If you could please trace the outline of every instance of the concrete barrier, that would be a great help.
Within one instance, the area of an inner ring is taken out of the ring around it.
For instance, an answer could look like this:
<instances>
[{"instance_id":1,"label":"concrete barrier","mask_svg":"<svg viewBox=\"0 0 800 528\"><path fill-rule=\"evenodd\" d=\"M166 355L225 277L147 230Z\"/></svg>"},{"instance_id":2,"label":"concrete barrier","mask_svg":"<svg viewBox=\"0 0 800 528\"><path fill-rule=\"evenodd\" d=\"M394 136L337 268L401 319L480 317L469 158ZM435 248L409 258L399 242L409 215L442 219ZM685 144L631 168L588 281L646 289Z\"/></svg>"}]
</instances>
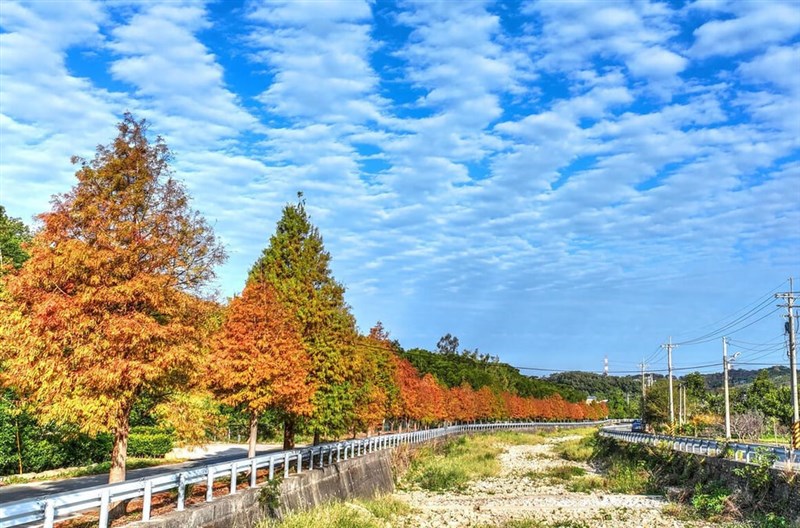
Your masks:
<instances>
[{"instance_id":1,"label":"concrete barrier","mask_svg":"<svg viewBox=\"0 0 800 528\"><path fill-rule=\"evenodd\" d=\"M280 483L277 516L293 511L305 510L335 500L346 500L356 498L370 498L383 494L391 493L394 489L392 469L392 450L383 450L370 453L360 457L337 462L323 468L292 475ZM239 491L235 494L219 498L210 503L203 503L180 512L174 512L153 518L149 521L133 523L125 526L139 528L251 528L258 522L269 516L269 508L259 500L263 487Z\"/></svg>"}]
</instances>

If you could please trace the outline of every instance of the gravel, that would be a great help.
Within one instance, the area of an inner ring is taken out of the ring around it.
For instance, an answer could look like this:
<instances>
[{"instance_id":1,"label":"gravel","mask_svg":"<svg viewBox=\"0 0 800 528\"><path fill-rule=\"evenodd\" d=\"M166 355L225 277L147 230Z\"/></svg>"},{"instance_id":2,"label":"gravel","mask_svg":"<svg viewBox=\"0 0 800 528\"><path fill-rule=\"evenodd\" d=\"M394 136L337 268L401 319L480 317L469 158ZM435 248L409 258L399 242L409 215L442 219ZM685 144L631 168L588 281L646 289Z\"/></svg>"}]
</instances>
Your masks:
<instances>
[{"instance_id":1,"label":"gravel","mask_svg":"<svg viewBox=\"0 0 800 528\"><path fill-rule=\"evenodd\" d=\"M462 492L437 493L420 490L397 492L395 496L412 506L414 512L399 521L397 525L406 528L428 528L490 526L502 526L506 521L529 519L540 521L545 525L556 525L581 527L648 528L696 527L715 526L707 523L684 521L665 515L662 510L668 502L661 496L626 495L595 491L590 493L572 492L566 489L565 483L535 475L557 466L581 466L589 475L595 472L586 464L561 460L553 451L554 445L577 437L547 438L545 444L508 446L500 457L502 470L499 476L473 482Z\"/></svg>"}]
</instances>

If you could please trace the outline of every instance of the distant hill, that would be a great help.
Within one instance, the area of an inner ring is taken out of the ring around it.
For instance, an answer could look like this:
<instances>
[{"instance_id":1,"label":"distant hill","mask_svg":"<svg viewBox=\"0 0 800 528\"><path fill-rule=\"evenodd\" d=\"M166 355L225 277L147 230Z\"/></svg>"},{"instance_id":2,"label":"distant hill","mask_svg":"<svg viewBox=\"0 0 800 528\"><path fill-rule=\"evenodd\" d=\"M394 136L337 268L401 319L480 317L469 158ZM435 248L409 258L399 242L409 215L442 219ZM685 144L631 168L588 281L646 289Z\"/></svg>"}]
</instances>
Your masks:
<instances>
[{"instance_id":1,"label":"distant hill","mask_svg":"<svg viewBox=\"0 0 800 528\"><path fill-rule=\"evenodd\" d=\"M729 382L731 386L741 386L751 384L761 370L766 370L769 374L770 379L778 386L789 385L790 369L785 366L773 366L765 369L755 369L753 370L732 368L729 372ZM710 390L714 390L723 388L724 384L723 372L718 373L702 374L706 382L706 387Z\"/></svg>"},{"instance_id":2,"label":"distant hill","mask_svg":"<svg viewBox=\"0 0 800 528\"><path fill-rule=\"evenodd\" d=\"M552 374L545 379L559 385L567 386L579 391L586 392L601 399L608 399L614 392L618 391L635 395L641 394L641 378L635 375L627 376L606 376L594 373L578 371L569 371Z\"/></svg>"}]
</instances>

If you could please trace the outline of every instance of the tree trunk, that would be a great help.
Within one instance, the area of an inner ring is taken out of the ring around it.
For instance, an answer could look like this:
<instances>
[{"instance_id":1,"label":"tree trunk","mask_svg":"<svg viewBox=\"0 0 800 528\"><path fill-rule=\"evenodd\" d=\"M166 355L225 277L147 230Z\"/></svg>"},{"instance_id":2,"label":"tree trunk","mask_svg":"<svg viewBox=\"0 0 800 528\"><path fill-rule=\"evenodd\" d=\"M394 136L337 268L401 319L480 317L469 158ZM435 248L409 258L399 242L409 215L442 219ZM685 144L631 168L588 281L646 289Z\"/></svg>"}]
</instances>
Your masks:
<instances>
[{"instance_id":1,"label":"tree trunk","mask_svg":"<svg viewBox=\"0 0 800 528\"><path fill-rule=\"evenodd\" d=\"M120 411L116 428L114 432L113 448L111 458L111 466L109 476L109 483L112 483L124 481L126 476L126 464L128 440L130 429L130 406L126 403Z\"/></svg>"},{"instance_id":2,"label":"tree trunk","mask_svg":"<svg viewBox=\"0 0 800 528\"><path fill-rule=\"evenodd\" d=\"M295 436L296 418L293 416L288 416L284 421L284 434L283 449L286 450L294 449L295 445Z\"/></svg>"},{"instance_id":3,"label":"tree trunk","mask_svg":"<svg viewBox=\"0 0 800 528\"><path fill-rule=\"evenodd\" d=\"M256 412L252 412L250 418L250 429L248 447L248 457L251 458L255 457L256 453L256 448L258 429L258 415Z\"/></svg>"},{"instance_id":4,"label":"tree trunk","mask_svg":"<svg viewBox=\"0 0 800 528\"><path fill-rule=\"evenodd\" d=\"M320 444L321 440L321 436L319 431L317 430L315 430L313 440L313 445L316 446Z\"/></svg>"},{"instance_id":5,"label":"tree trunk","mask_svg":"<svg viewBox=\"0 0 800 528\"><path fill-rule=\"evenodd\" d=\"M130 417L131 405L125 403L119 413L116 429L114 431L114 436L111 460L111 466L109 474L109 484L126 480L126 465L128 441L130 429ZM109 520L113 520L121 517L126 514L128 500L110 504Z\"/></svg>"}]
</instances>

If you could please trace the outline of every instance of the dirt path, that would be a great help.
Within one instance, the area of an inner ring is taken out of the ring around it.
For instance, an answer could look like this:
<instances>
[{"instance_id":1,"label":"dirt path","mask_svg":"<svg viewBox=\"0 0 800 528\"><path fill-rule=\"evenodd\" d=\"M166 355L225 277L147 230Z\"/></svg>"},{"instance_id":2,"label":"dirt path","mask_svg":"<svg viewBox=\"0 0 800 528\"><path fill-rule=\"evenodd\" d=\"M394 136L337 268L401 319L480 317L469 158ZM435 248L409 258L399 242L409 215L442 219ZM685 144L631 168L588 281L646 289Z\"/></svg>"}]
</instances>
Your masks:
<instances>
[{"instance_id":1,"label":"dirt path","mask_svg":"<svg viewBox=\"0 0 800 528\"><path fill-rule=\"evenodd\" d=\"M541 477L542 473L559 466L579 466L592 475L593 469L585 464L561 460L553 451L554 445L574 437L548 438L544 444L536 445L507 446L501 457L501 476L475 481L463 492L434 493L423 491L399 491L395 496L411 505L415 512L400 521L399 526L410 528L429 528L489 526L502 526L506 521L528 519L540 521L545 525L581 528L699 527L714 526L706 523L680 521L663 513L662 509L667 503L662 497L614 494L598 491L587 493L569 491L564 482Z\"/></svg>"}]
</instances>

